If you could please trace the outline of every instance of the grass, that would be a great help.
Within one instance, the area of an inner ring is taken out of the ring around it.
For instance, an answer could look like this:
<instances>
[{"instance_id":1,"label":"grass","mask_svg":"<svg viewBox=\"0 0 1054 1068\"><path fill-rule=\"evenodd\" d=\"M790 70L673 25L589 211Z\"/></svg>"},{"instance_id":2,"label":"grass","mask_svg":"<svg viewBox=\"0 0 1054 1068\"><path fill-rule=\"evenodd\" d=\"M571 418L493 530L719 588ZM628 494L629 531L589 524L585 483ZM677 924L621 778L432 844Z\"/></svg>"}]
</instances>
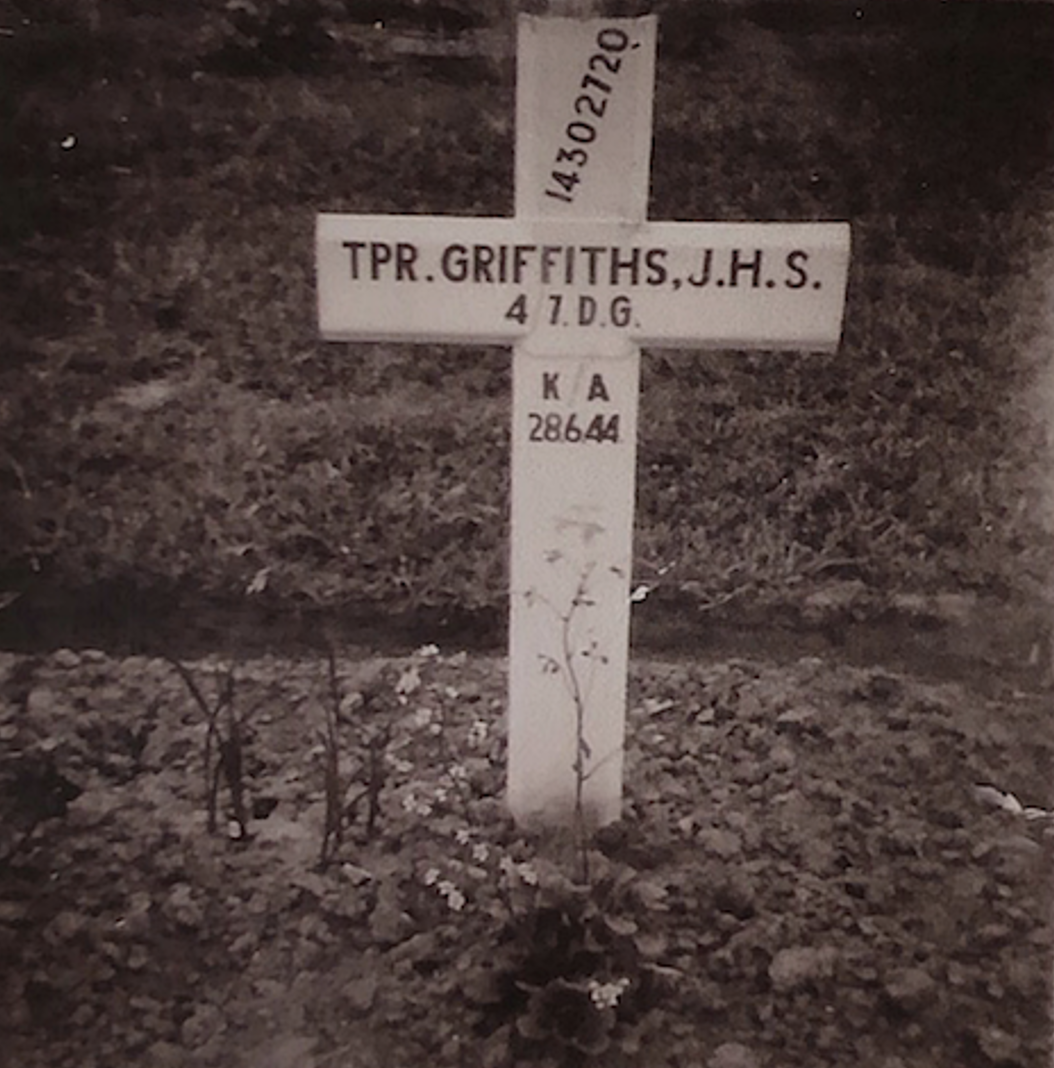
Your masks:
<instances>
[{"instance_id":1,"label":"grass","mask_svg":"<svg viewBox=\"0 0 1054 1068\"><path fill-rule=\"evenodd\" d=\"M0 258L7 296L0 296L0 498L9 521L0 567L8 588L84 587L109 576L242 597L249 588L282 603L487 607L504 605L509 359L498 349L323 345L314 326L312 222L315 211L506 214L512 209L512 72L498 63L448 67L340 53L306 73L244 78L219 70L205 47L200 12L169 19L127 3L92 37L43 18L0 45L22 49L0 103L13 118L14 167L0 183L12 211ZM644 580L673 564L666 580L712 603L731 595L786 601L828 579L859 580L883 596L915 590L964 590L1011 599L1041 597L1048 579L1052 512L1045 488L1049 413L1035 401L1051 348L1043 288L1050 204L1039 179L1049 157L1051 81L1037 61L1050 18L993 26L970 23L828 25L797 33L731 14L693 38L668 4L657 86L651 214L654 219L850 219L855 243L844 343L837 355L650 353L643 371L636 568Z\"/></svg>"}]
</instances>

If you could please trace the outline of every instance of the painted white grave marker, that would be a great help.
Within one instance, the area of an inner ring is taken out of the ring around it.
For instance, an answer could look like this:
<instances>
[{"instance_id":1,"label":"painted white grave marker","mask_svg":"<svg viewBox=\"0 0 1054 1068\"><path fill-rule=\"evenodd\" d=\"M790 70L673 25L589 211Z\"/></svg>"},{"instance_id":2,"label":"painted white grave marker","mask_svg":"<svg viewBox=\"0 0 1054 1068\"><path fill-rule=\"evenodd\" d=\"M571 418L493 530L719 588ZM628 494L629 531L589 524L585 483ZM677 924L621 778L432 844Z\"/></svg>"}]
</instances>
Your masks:
<instances>
[{"instance_id":1,"label":"painted white grave marker","mask_svg":"<svg viewBox=\"0 0 1054 1068\"><path fill-rule=\"evenodd\" d=\"M646 222L656 19L577 19L519 17L515 219L320 214L317 227L318 300L321 334L331 340L398 340L513 344L513 384L508 804L519 822L566 821L577 811L597 825L617 819L621 803L640 346L833 350L840 339L849 256L847 224L675 223Z\"/></svg>"}]
</instances>

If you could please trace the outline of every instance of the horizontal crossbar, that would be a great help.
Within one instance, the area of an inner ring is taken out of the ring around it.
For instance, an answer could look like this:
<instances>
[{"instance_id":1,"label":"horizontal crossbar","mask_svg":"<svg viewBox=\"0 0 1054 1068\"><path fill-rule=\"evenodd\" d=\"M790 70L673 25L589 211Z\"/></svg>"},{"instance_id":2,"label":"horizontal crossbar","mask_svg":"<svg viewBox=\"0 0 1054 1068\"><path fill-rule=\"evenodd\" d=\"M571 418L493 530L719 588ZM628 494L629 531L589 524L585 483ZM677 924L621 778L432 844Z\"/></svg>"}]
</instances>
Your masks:
<instances>
[{"instance_id":1,"label":"horizontal crossbar","mask_svg":"<svg viewBox=\"0 0 1054 1068\"><path fill-rule=\"evenodd\" d=\"M586 221L461 217L321 214L316 227L320 326L326 339L513 344L517 341L542 354L603 354L623 352L630 346L832 350L840 339L849 261L849 226L844 223L717 223Z\"/></svg>"}]
</instances>

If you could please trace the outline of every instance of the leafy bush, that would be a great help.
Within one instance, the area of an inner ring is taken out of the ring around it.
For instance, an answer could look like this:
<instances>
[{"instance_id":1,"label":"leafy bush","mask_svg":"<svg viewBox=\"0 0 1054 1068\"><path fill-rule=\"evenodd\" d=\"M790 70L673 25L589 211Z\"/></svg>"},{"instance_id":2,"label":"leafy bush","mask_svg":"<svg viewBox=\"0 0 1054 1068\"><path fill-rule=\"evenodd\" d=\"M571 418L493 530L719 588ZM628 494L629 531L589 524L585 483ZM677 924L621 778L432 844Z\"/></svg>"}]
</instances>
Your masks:
<instances>
[{"instance_id":1,"label":"leafy bush","mask_svg":"<svg viewBox=\"0 0 1054 1068\"><path fill-rule=\"evenodd\" d=\"M540 859L527 863L504 863L498 882L508 913L507 923L490 950L488 966L479 961L477 977L490 985L490 994L476 994L485 1007L486 1031L511 1018L510 1046L519 1061L556 1055L560 1064L575 1065L603 1056L624 1042L631 1053L633 1029L660 1000L665 970L653 960L663 942L647 932L640 920L651 909L662 909L663 887L646 879L630 867L609 862L598 852L591 861L594 868L603 865L603 873L587 885L573 883L559 866Z\"/></svg>"}]
</instances>

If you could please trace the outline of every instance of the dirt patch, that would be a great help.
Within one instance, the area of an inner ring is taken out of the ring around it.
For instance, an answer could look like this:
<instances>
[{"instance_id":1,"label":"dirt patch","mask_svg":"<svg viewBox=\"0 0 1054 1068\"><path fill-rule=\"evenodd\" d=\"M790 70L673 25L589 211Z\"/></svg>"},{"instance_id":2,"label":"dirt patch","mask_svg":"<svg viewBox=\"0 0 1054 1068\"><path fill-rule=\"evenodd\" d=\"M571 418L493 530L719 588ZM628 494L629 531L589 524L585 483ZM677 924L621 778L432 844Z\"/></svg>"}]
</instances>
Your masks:
<instances>
[{"instance_id":1,"label":"dirt patch","mask_svg":"<svg viewBox=\"0 0 1054 1068\"><path fill-rule=\"evenodd\" d=\"M22 1068L135 1064L187 1066L434 1063L441 1066L552 1063L751 1065L997 1065L1033 1068L1048 1064L1050 816L1054 735L1046 699L1005 689L995 694L812 657L784 665L738 660L637 666L631 681L625 819L593 842L588 888L557 849L519 833L503 815L503 661L424 650L409 659L336 661L348 797L366 780L365 730L384 727L383 772L371 834L362 802L332 863L319 865L326 806L320 732L331 691L323 658L245 660L234 668L233 695L245 718L243 802L250 814L245 835L228 826L227 790L221 791L219 831L206 833L202 713L170 662L74 651L0 658L4 856L0 879L0 941L8 961L0 1003L9 1036L4 1061ZM215 657L187 664L204 694L220 693L230 670ZM369 725L353 694L375 694Z\"/></svg>"}]
</instances>

